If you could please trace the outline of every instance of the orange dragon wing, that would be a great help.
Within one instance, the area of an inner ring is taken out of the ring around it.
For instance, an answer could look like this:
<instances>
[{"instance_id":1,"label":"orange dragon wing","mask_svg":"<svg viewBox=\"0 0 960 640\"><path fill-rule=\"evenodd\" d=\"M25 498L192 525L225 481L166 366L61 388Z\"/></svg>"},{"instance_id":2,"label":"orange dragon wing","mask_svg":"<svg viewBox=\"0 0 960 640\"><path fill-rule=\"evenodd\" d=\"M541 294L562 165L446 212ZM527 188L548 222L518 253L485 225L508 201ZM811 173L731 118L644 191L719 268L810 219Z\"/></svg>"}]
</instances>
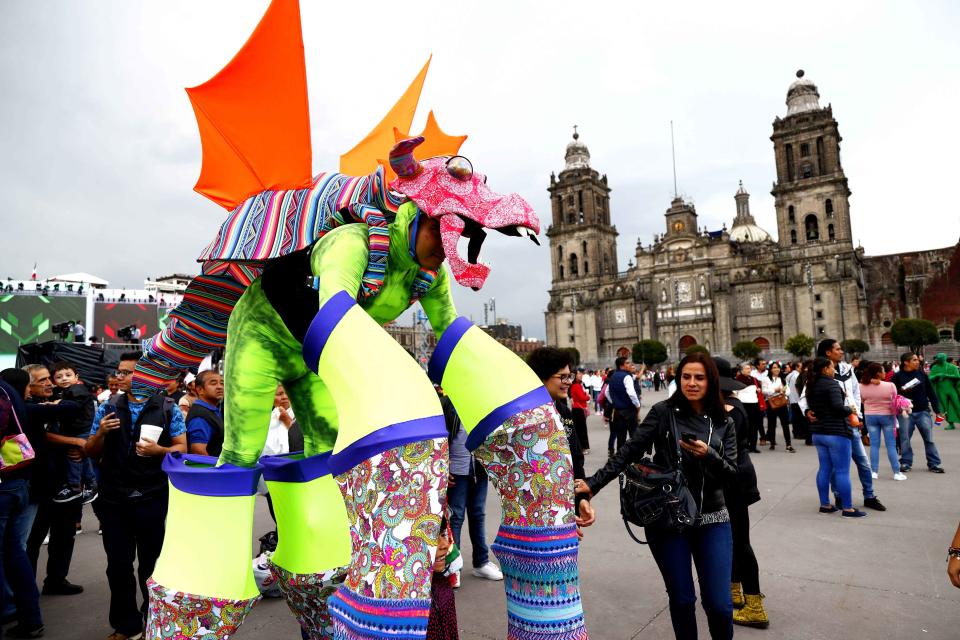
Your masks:
<instances>
[{"instance_id":1,"label":"orange dragon wing","mask_svg":"<svg viewBox=\"0 0 960 640\"><path fill-rule=\"evenodd\" d=\"M186 90L195 112L201 137L203 158L201 172L194 190L228 209L232 209L249 196L260 191L295 188L309 183L312 176L312 164L307 87L299 5L297 0L273 0L251 36L231 61L211 79L200 85Z\"/></svg>"}]
</instances>

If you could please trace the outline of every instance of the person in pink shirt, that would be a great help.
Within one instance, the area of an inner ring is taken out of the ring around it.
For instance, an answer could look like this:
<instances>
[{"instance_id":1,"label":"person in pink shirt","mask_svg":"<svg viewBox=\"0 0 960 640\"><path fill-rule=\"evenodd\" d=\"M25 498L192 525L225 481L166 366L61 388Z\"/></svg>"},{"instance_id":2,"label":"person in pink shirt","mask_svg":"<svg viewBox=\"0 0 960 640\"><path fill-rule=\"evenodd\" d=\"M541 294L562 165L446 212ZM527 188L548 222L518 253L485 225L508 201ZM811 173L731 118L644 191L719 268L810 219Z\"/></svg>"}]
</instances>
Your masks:
<instances>
[{"instance_id":1,"label":"person in pink shirt","mask_svg":"<svg viewBox=\"0 0 960 640\"><path fill-rule=\"evenodd\" d=\"M896 423L895 399L897 394L895 385L885 380L885 373L882 365L872 361L864 367L860 385L861 398L864 408L865 421L870 437L870 458L873 479L878 478L881 434L882 434L890 464L894 473L893 480L906 480L907 476L901 472L896 447L895 433Z\"/></svg>"}]
</instances>

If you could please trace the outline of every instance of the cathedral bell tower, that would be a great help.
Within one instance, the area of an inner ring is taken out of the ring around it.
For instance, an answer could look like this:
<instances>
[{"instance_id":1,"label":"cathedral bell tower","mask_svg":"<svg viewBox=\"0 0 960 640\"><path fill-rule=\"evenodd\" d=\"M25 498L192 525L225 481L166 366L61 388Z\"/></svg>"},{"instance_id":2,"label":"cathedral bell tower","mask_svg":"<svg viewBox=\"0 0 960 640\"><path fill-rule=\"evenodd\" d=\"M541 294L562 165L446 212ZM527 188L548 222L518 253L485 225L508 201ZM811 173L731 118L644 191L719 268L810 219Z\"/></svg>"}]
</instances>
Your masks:
<instances>
[{"instance_id":1,"label":"cathedral bell tower","mask_svg":"<svg viewBox=\"0 0 960 640\"><path fill-rule=\"evenodd\" d=\"M566 148L564 169L557 175L551 173L549 189L553 222L545 232L550 240L552 275L549 307L546 313L547 343L557 346L578 348L584 361L597 360L597 291L602 280L614 279L618 272L616 247L617 231L611 224L607 175L601 175L590 166L590 153L574 127L573 139Z\"/></svg>"}]
</instances>

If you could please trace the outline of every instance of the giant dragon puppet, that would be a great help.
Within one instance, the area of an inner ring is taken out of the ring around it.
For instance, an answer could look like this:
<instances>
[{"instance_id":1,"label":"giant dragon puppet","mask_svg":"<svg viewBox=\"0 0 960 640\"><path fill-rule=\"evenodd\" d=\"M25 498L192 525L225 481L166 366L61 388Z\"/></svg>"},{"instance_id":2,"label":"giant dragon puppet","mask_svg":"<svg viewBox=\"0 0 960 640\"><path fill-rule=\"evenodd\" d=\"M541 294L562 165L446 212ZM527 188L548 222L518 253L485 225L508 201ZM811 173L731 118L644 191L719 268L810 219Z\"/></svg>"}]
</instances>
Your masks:
<instances>
[{"instance_id":1,"label":"giant dragon puppet","mask_svg":"<svg viewBox=\"0 0 960 640\"><path fill-rule=\"evenodd\" d=\"M234 633L258 598L250 561L254 492L261 473L273 497L280 539L272 569L306 636L313 638L423 638L426 634L432 570L447 479L447 441L441 407L430 381L443 385L469 434L467 443L486 468L502 498L503 520L493 548L505 575L509 639L586 639L578 583L576 530L569 445L547 392L522 361L455 312L445 260L454 281L476 289L482 286L490 269L477 260L486 229L535 238L540 222L520 196L496 194L458 151L462 139L442 134L431 115L424 136L399 136L383 147L383 128L408 130L414 111L402 101L366 140L366 151L389 160L361 177L329 172L310 178L309 122L299 10L296 0L273 0L247 44L217 76L189 92L200 127L204 160L197 190L232 210L217 237L199 258L204 264L164 331L153 338L138 367L132 393L143 397L218 346L226 345L224 441L220 458L171 453L162 463L171 483L165 544L151 580L147 638L226 638ZM439 339L426 374L381 327L419 300ZM276 384L284 384L304 433L305 452L261 458ZM456 253L459 237L469 238L466 261ZM418 96L426 66L410 89ZM371 377L371 363L385 376Z\"/></svg>"}]
</instances>

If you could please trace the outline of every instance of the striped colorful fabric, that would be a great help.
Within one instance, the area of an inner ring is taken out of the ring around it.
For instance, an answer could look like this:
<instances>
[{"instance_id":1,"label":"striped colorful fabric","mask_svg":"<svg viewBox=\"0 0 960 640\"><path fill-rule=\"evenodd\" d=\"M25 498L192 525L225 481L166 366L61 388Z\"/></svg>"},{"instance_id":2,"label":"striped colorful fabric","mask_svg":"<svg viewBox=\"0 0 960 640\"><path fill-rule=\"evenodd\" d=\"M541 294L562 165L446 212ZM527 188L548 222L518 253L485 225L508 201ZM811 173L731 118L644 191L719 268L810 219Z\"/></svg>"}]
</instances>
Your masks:
<instances>
[{"instance_id":1,"label":"striped colorful fabric","mask_svg":"<svg viewBox=\"0 0 960 640\"><path fill-rule=\"evenodd\" d=\"M170 321L161 333L153 337L137 366L132 391L136 397L145 397L160 391L183 370L197 366L208 353L225 346L227 322L234 306L245 289L261 272L266 261L307 247L331 230L344 224L359 222L368 225L370 257L357 298L363 299L375 296L383 285L389 247L388 225L404 198L385 189L383 169L379 168L372 175L361 177L352 177L336 173L319 174L308 188L282 191L264 191L249 198L230 213L213 242L201 253L202 274L189 283L183 302L170 314ZM411 296L417 299L420 283L418 279Z\"/></svg>"},{"instance_id":2,"label":"striped colorful fabric","mask_svg":"<svg viewBox=\"0 0 960 640\"><path fill-rule=\"evenodd\" d=\"M384 599L362 596L341 585L336 592L328 601L328 606L334 625L334 639L339 640L372 640L376 639L409 640L422 640L426 638L431 599Z\"/></svg>"},{"instance_id":3,"label":"striped colorful fabric","mask_svg":"<svg viewBox=\"0 0 960 640\"><path fill-rule=\"evenodd\" d=\"M507 603L509 640L588 640L580 597L577 562L578 544L575 524L552 527L518 527L502 525L495 541L491 547L500 563L503 572Z\"/></svg>"}]
</instances>

